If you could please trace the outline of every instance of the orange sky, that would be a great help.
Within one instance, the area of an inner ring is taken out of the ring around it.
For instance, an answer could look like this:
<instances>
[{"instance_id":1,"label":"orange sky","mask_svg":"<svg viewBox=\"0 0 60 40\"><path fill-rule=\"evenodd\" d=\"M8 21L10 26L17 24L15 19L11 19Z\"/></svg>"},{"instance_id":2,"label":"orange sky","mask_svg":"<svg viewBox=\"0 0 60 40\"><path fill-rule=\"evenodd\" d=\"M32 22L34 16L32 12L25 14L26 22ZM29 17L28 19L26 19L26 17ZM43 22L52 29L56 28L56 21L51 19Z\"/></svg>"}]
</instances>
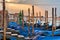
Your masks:
<instances>
[{"instance_id":1,"label":"orange sky","mask_svg":"<svg viewBox=\"0 0 60 40\"><path fill-rule=\"evenodd\" d=\"M24 14L27 15L28 13L28 8L30 8L32 14L32 5L24 4L18 4L6 3L6 9L11 13L18 13L20 10L24 10ZM40 10L43 16L44 13L44 9L42 8L40 8L36 6L34 7L35 9L35 16L38 11L38 14Z\"/></svg>"}]
</instances>

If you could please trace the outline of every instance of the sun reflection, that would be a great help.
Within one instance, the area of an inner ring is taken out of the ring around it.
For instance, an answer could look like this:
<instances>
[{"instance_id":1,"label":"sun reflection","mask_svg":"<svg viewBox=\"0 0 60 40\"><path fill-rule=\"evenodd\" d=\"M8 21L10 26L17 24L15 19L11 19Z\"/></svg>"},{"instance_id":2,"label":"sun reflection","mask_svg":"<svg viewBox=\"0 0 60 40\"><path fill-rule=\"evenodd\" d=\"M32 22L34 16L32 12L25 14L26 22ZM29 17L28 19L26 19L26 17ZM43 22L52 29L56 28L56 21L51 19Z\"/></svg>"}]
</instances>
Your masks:
<instances>
[{"instance_id":1,"label":"sun reflection","mask_svg":"<svg viewBox=\"0 0 60 40\"><path fill-rule=\"evenodd\" d=\"M4 0L7 2L18 2L18 0Z\"/></svg>"},{"instance_id":2,"label":"sun reflection","mask_svg":"<svg viewBox=\"0 0 60 40\"><path fill-rule=\"evenodd\" d=\"M6 2L11 2L11 0L6 0Z\"/></svg>"}]
</instances>

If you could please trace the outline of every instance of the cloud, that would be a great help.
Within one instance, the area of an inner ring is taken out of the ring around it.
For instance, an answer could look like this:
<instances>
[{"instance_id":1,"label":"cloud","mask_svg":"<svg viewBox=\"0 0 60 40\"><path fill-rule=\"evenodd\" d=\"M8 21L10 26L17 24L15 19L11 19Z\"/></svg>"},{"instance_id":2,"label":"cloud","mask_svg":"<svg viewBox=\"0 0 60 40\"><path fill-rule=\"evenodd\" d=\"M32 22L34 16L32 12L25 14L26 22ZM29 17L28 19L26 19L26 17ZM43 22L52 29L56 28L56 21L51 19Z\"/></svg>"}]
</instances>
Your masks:
<instances>
[{"instance_id":1,"label":"cloud","mask_svg":"<svg viewBox=\"0 0 60 40\"><path fill-rule=\"evenodd\" d=\"M19 0L19 3L28 4L34 4L34 0Z\"/></svg>"},{"instance_id":2,"label":"cloud","mask_svg":"<svg viewBox=\"0 0 60 40\"><path fill-rule=\"evenodd\" d=\"M34 2L34 0L5 0L7 4L8 3L12 3L23 4L33 4ZM1 3L3 1L1 0L0 0Z\"/></svg>"},{"instance_id":3,"label":"cloud","mask_svg":"<svg viewBox=\"0 0 60 40\"><path fill-rule=\"evenodd\" d=\"M25 4L49 4L47 5L52 4L50 5L54 4L52 5L56 4L60 4L60 0L10 0L10 3L14 3ZM0 0L1 3L2 0ZM7 2L8 0L5 1Z\"/></svg>"},{"instance_id":4,"label":"cloud","mask_svg":"<svg viewBox=\"0 0 60 40\"><path fill-rule=\"evenodd\" d=\"M33 4L31 5L35 4L40 7L44 8L46 11L46 9L50 12L48 13L52 13L50 11L52 7L56 7L57 8L57 12L60 17L59 13L60 15L60 10L59 12L60 8L60 0L10 0L10 3L19 4ZM3 1L1 0L0 0L1 3ZM1 7L0 6L0 8L1 8Z\"/></svg>"}]
</instances>

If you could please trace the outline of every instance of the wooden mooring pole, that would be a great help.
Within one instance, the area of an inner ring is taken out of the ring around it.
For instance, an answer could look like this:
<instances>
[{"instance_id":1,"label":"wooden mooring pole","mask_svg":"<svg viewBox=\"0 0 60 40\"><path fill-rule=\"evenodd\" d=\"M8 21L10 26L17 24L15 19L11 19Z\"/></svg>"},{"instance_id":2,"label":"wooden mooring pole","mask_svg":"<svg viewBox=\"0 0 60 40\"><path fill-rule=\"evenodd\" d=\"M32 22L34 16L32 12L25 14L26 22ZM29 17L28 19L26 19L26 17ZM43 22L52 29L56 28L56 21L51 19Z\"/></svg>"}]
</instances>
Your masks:
<instances>
[{"instance_id":1,"label":"wooden mooring pole","mask_svg":"<svg viewBox=\"0 0 60 40\"><path fill-rule=\"evenodd\" d=\"M40 29L42 24L41 21L42 21L41 16L41 12L39 10L39 14L40 22Z\"/></svg>"},{"instance_id":2,"label":"wooden mooring pole","mask_svg":"<svg viewBox=\"0 0 60 40\"><path fill-rule=\"evenodd\" d=\"M48 31L48 12L49 11L45 10L45 18L46 28Z\"/></svg>"},{"instance_id":3,"label":"wooden mooring pole","mask_svg":"<svg viewBox=\"0 0 60 40\"><path fill-rule=\"evenodd\" d=\"M24 11L22 9L22 28L24 28Z\"/></svg>"},{"instance_id":4,"label":"wooden mooring pole","mask_svg":"<svg viewBox=\"0 0 60 40\"><path fill-rule=\"evenodd\" d=\"M32 26L32 33L34 37L34 4L32 7L32 16L33 20L31 21L33 21Z\"/></svg>"},{"instance_id":5,"label":"wooden mooring pole","mask_svg":"<svg viewBox=\"0 0 60 40\"><path fill-rule=\"evenodd\" d=\"M56 30L55 23L55 17L54 12L54 8L52 8L52 36L54 36L54 31Z\"/></svg>"},{"instance_id":6,"label":"wooden mooring pole","mask_svg":"<svg viewBox=\"0 0 60 40\"><path fill-rule=\"evenodd\" d=\"M5 0L3 0L3 24L4 30L3 35L4 33L3 38L5 40L6 40L6 20L5 9Z\"/></svg>"},{"instance_id":7,"label":"wooden mooring pole","mask_svg":"<svg viewBox=\"0 0 60 40\"><path fill-rule=\"evenodd\" d=\"M28 19L29 25L28 26L29 36L30 38L30 8L28 8Z\"/></svg>"}]
</instances>

